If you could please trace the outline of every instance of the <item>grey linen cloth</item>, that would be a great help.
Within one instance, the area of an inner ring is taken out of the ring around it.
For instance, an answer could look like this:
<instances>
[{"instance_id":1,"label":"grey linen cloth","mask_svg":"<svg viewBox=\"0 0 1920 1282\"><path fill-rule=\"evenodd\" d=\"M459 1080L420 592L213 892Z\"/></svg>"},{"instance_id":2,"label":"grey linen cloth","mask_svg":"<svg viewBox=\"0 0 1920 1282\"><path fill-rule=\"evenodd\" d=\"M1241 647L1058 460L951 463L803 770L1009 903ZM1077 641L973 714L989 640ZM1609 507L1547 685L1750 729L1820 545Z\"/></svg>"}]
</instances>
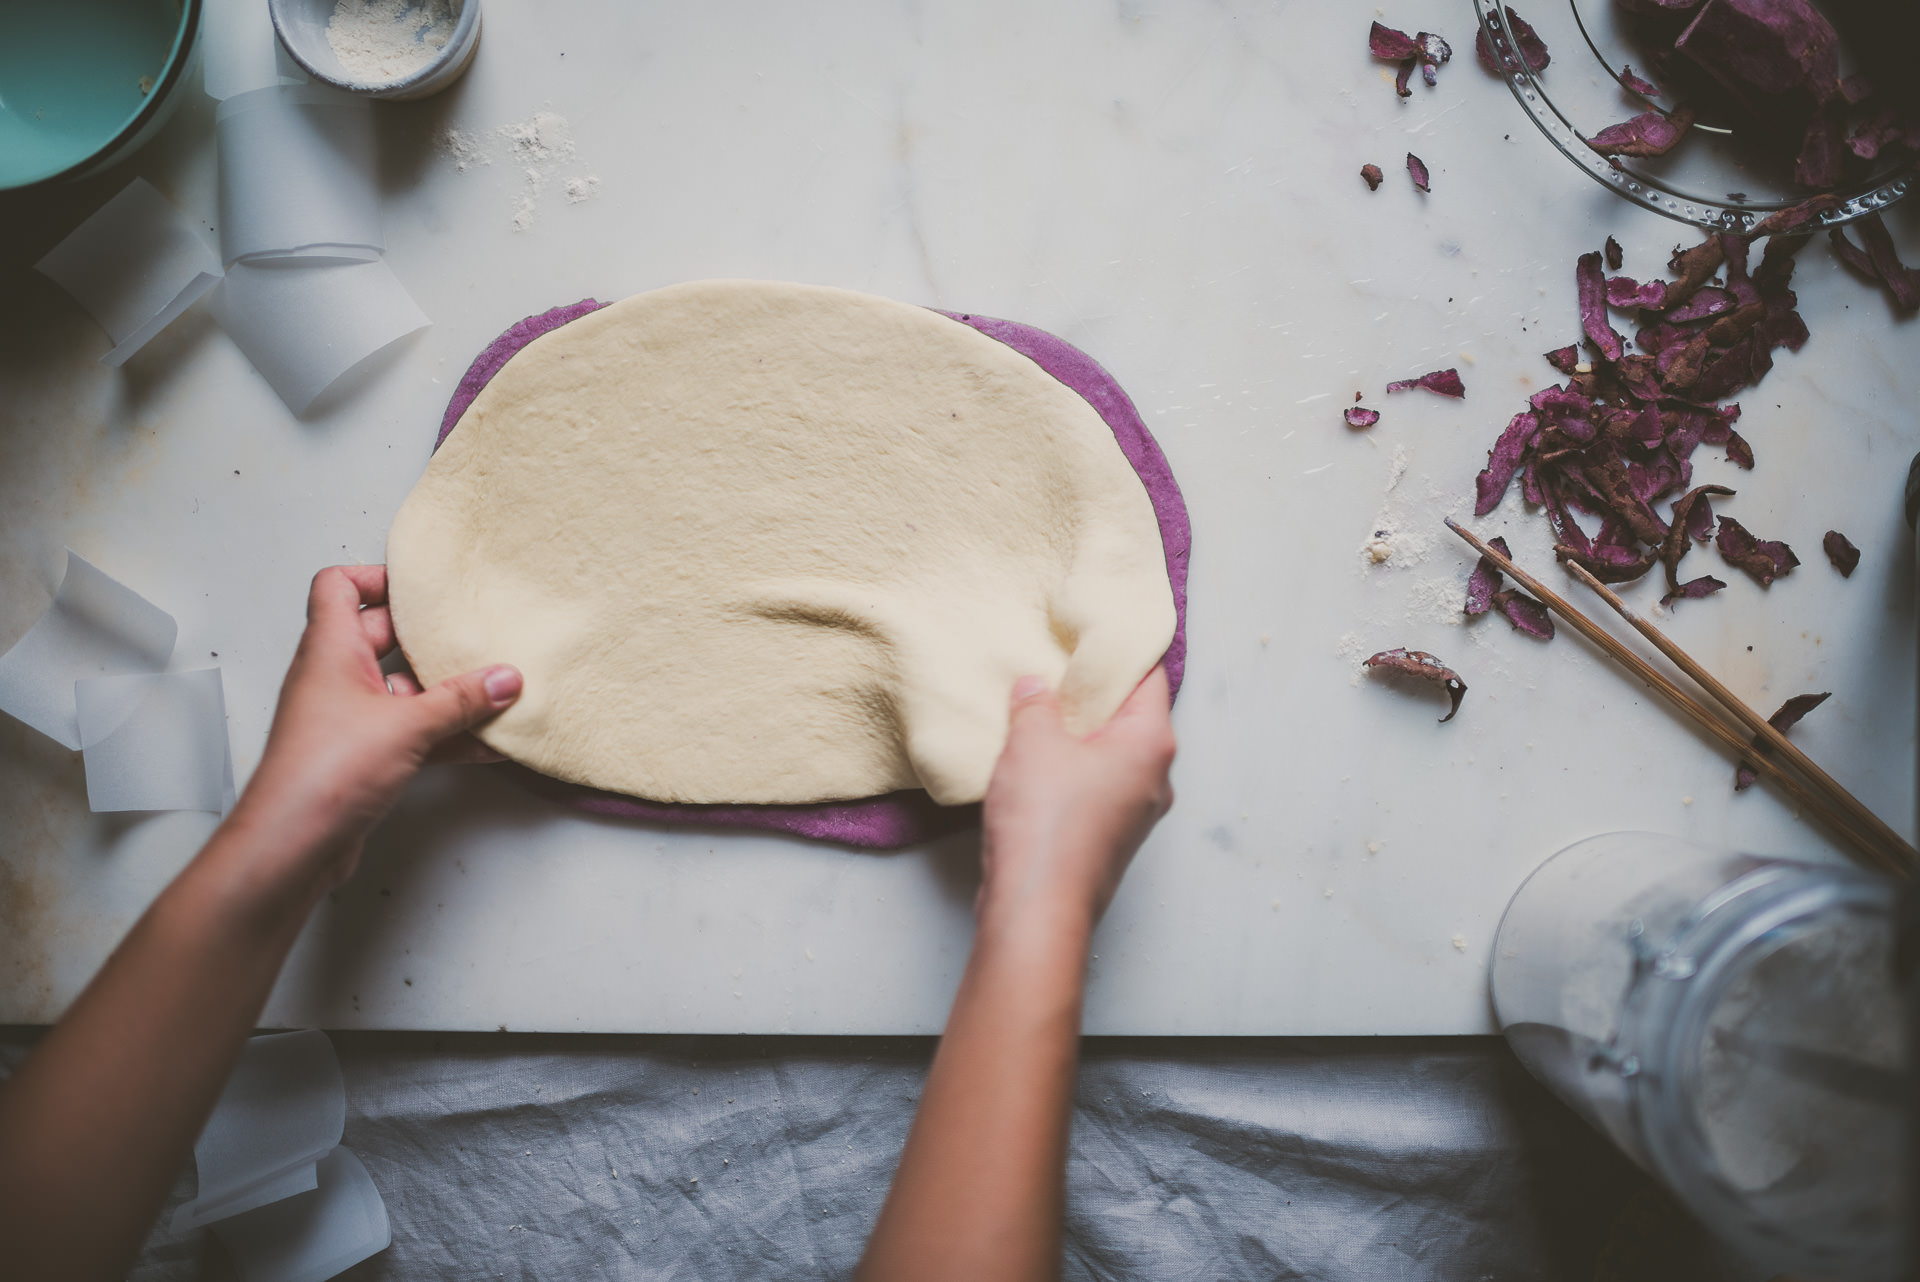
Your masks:
<instances>
[{"instance_id":1,"label":"grey linen cloth","mask_svg":"<svg viewBox=\"0 0 1920 1282\"><path fill-rule=\"evenodd\" d=\"M1497 1038L1450 1039L1100 1039L1086 1043L1072 1132L1065 1274L1072 1279L1338 1280L1704 1278L1693 1228L1643 1176L1533 1082ZM391 1213L393 1247L342 1276L351 1279L837 1279L851 1276L893 1174L935 1045L931 1039L723 1038L336 1033L349 1096L345 1143L363 1158ZM157 1229L133 1277L144 1282L228 1275L204 1232L175 1240ZM36 1032L0 1032L0 1067L18 1063ZM192 1170L182 1172L169 1208L192 1195Z\"/></svg>"}]
</instances>

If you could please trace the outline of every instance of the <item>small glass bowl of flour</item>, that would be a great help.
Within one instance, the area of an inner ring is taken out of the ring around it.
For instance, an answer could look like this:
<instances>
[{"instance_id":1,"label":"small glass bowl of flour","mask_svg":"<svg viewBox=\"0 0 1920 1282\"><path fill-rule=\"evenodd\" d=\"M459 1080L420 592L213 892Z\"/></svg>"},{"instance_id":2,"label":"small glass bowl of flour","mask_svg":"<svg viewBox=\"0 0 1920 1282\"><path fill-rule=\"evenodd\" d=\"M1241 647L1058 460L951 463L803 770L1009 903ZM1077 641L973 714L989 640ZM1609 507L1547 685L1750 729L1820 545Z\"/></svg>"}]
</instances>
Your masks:
<instances>
[{"instance_id":1,"label":"small glass bowl of flour","mask_svg":"<svg viewBox=\"0 0 1920 1282\"><path fill-rule=\"evenodd\" d=\"M283 47L302 68L319 80L362 95L384 99L415 99L429 96L449 86L467 69L477 48L481 29L479 0L269 0L273 21Z\"/></svg>"}]
</instances>

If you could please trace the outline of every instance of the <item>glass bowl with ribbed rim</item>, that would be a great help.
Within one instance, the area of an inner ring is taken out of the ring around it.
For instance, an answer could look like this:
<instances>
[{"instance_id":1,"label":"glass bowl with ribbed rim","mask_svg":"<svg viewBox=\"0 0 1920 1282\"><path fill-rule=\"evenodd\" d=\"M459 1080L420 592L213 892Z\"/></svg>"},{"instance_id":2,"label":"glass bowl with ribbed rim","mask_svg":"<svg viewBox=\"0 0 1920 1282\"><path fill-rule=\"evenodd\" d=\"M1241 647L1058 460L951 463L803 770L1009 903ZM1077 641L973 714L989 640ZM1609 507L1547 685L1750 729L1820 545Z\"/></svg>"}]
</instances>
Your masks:
<instances>
[{"instance_id":1,"label":"glass bowl with ribbed rim","mask_svg":"<svg viewBox=\"0 0 1920 1282\"><path fill-rule=\"evenodd\" d=\"M1549 49L1550 64L1536 73L1521 58L1506 7L1491 0L1473 0L1479 26L1519 107L1561 153L1594 180L1629 201L1673 219L1712 230L1743 232L1773 213L1801 203L1814 194L1791 184L1791 165L1734 122L1702 117L1689 131L1689 137L1665 156L1649 158L1603 157L1585 141L1602 129L1653 109L1666 114L1679 104L1662 95L1651 98L1632 87L1625 72L1645 54L1631 45L1612 0L1566 0L1525 16ZM1880 210L1907 195L1920 175L1912 160L1880 163L1865 179L1833 192L1840 204L1818 215L1820 225L1840 224Z\"/></svg>"}]
</instances>

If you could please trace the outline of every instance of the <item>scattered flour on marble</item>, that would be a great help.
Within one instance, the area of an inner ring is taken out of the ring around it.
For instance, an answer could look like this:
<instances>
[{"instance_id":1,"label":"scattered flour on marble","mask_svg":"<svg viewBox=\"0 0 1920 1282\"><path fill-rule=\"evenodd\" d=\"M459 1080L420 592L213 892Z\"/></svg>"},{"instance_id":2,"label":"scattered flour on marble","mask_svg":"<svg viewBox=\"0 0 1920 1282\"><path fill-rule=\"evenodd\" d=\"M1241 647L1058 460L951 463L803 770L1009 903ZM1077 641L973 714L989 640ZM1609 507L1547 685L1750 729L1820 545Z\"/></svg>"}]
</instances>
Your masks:
<instances>
[{"instance_id":1,"label":"scattered flour on marble","mask_svg":"<svg viewBox=\"0 0 1920 1282\"><path fill-rule=\"evenodd\" d=\"M1374 652L1355 632L1348 632L1339 637L1335 651L1350 669L1350 685L1356 687L1360 686L1364 661Z\"/></svg>"},{"instance_id":2,"label":"scattered flour on marble","mask_svg":"<svg viewBox=\"0 0 1920 1282\"><path fill-rule=\"evenodd\" d=\"M524 185L516 199L510 223L515 231L526 231L533 225L537 211L537 203L543 184L543 176L538 169L529 167L524 170Z\"/></svg>"},{"instance_id":3,"label":"scattered flour on marble","mask_svg":"<svg viewBox=\"0 0 1920 1282\"><path fill-rule=\"evenodd\" d=\"M474 165L491 165L492 159L488 153L484 136L449 127L441 133L436 141L437 149L455 164L456 170L463 171Z\"/></svg>"},{"instance_id":4,"label":"scattered flour on marble","mask_svg":"<svg viewBox=\"0 0 1920 1282\"><path fill-rule=\"evenodd\" d=\"M524 164L544 167L554 162L574 158L575 149L570 123L565 117L549 110L540 110L525 121L503 127L496 132L508 145L514 159Z\"/></svg>"},{"instance_id":5,"label":"scattered flour on marble","mask_svg":"<svg viewBox=\"0 0 1920 1282\"><path fill-rule=\"evenodd\" d=\"M448 128L439 135L437 149L461 171L481 165L491 165L496 157L512 165L522 176L509 207L509 225L516 231L530 230L536 222L542 199L551 178L556 180L568 204L579 204L595 196L602 180L596 175L559 176L555 171L578 159L570 123L565 116L544 108L525 120L483 133Z\"/></svg>"},{"instance_id":6,"label":"scattered flour on marble","mask_svg":"<svg viewBox=\"0 0 1920 1282\"><path fill-rule=\"evenodd\" d=\"M1408 584L1406 592L1408 618L1451 627L1460 627L1466 618L1463 609L1465 594L1464 582L1456 582L1453 578L1435 574L1421 577Z\"/></svg>"},{"instance_id":7,"label":"scattered flour on marble","mask_svg":"<svg viewBox=\"0 0 1920 1282\"><path fill-rule=\"evenodd\" d=\"M498 131L512 160L522 167L525 182L512 210L511 225L515 231L529 230L534 224L538 203L548 171L557 164L575 158L575 147L569 122L564 116L549 110L540 110L524 121L506 126Z\"/></svg>"},{"instance_id":8,"label":"scattered flour on marble","mask_svg":"<svg viewBox=\"0 0 1920 1282\"><path fill-rule=\"evenodd\" d=\"M1395 445L1391 456L1380 509L1361 544L1360 553L1363 568L1385 567L1403 569L1424 563L1432 554L1437 540L1427 526L1437 522L1428 512L1408 510L1419 502L1409 499L1400 488L1410 465L1410 457L1405 445Z\"/></svg>"},{"instance_id":9,"label":"scattered flour on marble","mask_svg":"<svg viewBox=\"0 0 1920 1282\"><path fill-rule=\"evenodd\" d=\"M407 0L338 0L326 27L326 38L345 72L355 82L371 85L390 84L429 66L453 34L458 16L450 0L427 0L417 5Z\"/></svg>"},{"instance_id":10,"label":"scattered flour on marble","mask_svg":"<svg viewBox=\"0 0 1920 1282\"><path fill-rule=\"evenodd\" d=\"M1405 475L1410 463L1410 458L1404 444L1396 444L1391 455L1389 473L1385 488L1386 493L1391 494Z\"/></svg>"},{"instance_id":11,"label":"scattered flour on marble","mask_svg":"<svg viewBox=\"0 0 1920 1282\"><path fill-rule=\"evenodd\" d=\"M1506 627L1488 628L1485 619L1469 620L1463 611L1465 583L1474 561L1470 553L1458 554L1444 519L1466 517L1465 500L1436 486L1431 477L1411 471L1412 456L1405 445L1395 445L1389 458L1380 506L1363 532L1357 551L1360 577L1370 585L1370 607L1356 622L1362 626L1340 637L1335 650L1349 670L1349 683L1357 687L1363 679L1363 660L1372 653L1394 647L1438 649L1435 632L1446 628L1454 639L1464 634L1480 654L1476 667L1499 680L1507 676L1501 645ZM1456 642L1448 639L1441 657L1446 660ZM1490 661L1500 666L1496 674L1485 669Z\"/></svg>"}]
</instances>

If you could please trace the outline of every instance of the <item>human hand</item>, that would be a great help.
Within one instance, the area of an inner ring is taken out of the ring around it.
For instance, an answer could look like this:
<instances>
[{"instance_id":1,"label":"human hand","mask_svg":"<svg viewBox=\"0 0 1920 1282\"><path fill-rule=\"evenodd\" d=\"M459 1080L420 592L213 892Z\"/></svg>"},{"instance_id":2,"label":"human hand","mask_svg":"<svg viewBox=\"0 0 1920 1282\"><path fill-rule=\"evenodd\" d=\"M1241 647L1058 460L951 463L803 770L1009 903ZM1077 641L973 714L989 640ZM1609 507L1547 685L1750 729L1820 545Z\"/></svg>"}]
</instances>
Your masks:
<instances>
[{"instance_id":1,"label":"human hand","mask_svg":"<svg viewBox=\"0 0 1920 1282\"><path fill-rule=\"evenodd\" d=\"M385 566L345 566L324 569L314 578L308 601L308 624L285 679L262 760L234 812L232 822L270 824L279 850L326 889L345 881L355 868L366 834L394 803L404 786L427 760L500 760L466 732L513 704L522 689L521 673L505 665L462 674L424 690L408 675L383 676L379 663L397 644L387 599Z\"/></svg>"},{"instance_id":2,"label":"human hand","mask_svg":"<svg viewBox=\"0 0 1920 1282\"><path fill-rule=\"evenodd\" d=\"M1168 773L1177 748L1170 722L1170 695L1165 669L1156 666L1104 727L1078 739L1064 727L1057 695L1036 678L1023 678L1015 685L1008 738L989 785L984 803L983 881L977 907L982 916L1024 905L1051 905L1085 913L1089 928L1104 912L1138 846L1173 802Z\"/></svg>"}]
</instances>

